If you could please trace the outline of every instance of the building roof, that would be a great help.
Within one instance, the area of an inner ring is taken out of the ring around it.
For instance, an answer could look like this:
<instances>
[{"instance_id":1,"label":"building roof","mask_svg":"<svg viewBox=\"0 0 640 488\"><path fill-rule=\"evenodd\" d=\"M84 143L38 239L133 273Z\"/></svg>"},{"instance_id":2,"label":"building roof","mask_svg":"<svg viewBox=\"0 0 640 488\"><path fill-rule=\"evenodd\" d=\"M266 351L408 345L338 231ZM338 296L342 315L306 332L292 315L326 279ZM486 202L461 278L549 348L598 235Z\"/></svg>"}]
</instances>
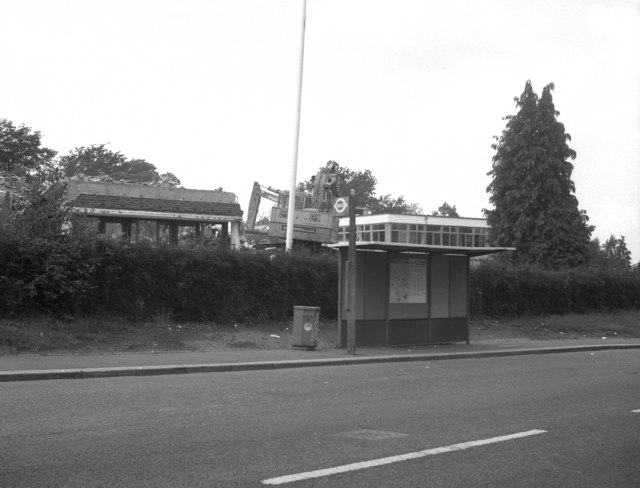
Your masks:
<instances>
[{"instance_id":1,"label":"building roof","mask_svg":"<svg viewBox=\"0 0 640 488\"><path fill-rule=\"evenodd\" d=\"M192 221L196 220L214 222L241 221L243 213L233 193L225 192L147 187L136 185L121 185L74 182L70 185L67 204L77 211L96 216L105 216Z\"/></svg>"}]
</instances>

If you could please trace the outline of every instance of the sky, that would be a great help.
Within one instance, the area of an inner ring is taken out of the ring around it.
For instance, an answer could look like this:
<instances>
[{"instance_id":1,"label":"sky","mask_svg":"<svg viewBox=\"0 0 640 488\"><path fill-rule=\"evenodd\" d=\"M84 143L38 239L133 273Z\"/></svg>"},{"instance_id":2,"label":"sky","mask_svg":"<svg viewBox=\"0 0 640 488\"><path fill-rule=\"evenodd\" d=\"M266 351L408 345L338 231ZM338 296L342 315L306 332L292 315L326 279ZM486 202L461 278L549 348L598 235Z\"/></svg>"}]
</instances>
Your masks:
<instances>
[{"instance_id":1,"label":"sky","mask_svg":"<svg viewBox=\"0 0 640 488\"><path fill-rule=\"evenodd\" d=\"M446 201L465 217L482 217L482 208L488 208L493 136L499 136L505 127L504 116L517 113L514 101L529 79L538 95L549 82L555 83L554 102L577 154L572 175L580 208L586 211L599 239L624 235L635 262L640 259L640 0L307 0L303 78L298 157L294 157L303 0L0 0L0 117L41 132L43 144L65 155L76 147L107 143L111 150L155 164L159 171L175 173L185 188L213 190L219 188L235 193L246 216L253 181L287 191L296 160L297 181L307 180L331 159L355 171L371 170L378 181L377 195L401 196L430 214Z\"/></svg>"}]
</instances>

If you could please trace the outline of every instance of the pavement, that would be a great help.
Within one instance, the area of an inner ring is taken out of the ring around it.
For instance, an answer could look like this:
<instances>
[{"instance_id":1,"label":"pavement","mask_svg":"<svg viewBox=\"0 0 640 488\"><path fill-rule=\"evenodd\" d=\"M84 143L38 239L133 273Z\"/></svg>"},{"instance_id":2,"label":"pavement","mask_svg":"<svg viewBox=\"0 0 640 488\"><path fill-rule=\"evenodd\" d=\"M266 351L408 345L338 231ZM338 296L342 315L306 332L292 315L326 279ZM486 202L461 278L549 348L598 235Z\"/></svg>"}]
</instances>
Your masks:
<instances>
[{"instance_id":1,"label":"pavement","mask_svg":"<svg viewBox=\"0 0 640 488\"><path fill-rule=\"evenodd\" d=\"M324 366L337 366L391 362L426 361L514 356L519 355L568 353L623 349L640 349L640 339L616 338L590 338L551 340L532 340L524 338L504 339L500 338L462 343L439 345L405 347L356 348L356 354L347 354L346 349L324 348L309 350L303 348L281 349L251 349L219 350L204 352L167 352L39 355L30 354L0 355L0 382L39 380L96 378L127 376L147 376L171 374L218 373L235 371L268 370Z\"/></svg>"}]
</instances>

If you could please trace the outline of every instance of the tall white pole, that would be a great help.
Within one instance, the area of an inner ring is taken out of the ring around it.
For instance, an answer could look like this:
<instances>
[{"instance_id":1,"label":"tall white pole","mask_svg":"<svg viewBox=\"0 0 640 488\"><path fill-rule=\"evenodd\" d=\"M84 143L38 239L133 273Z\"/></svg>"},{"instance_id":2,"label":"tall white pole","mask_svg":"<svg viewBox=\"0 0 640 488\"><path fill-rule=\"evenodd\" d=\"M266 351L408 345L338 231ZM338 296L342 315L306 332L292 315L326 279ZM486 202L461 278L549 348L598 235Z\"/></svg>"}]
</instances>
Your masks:
<instances>
[{"instance_id":1,"label":"tall white pole","mask_svg":"<svg viewBox=\"0 0 640 488\"><path fill-rule=\"evenodd\" d=\"M292 249L295 211L295 199L297 183L297 170L301 112L302 89L304 58L305 32L306 28L306 12L307 0L303 0L301 37L300 50L298 80L298 87L296 115L296 127L293 156L292 161L291 178L289 190L289 200L287 221L286 234L286 249L289 253Z\"/></svg>"}]
</instances>

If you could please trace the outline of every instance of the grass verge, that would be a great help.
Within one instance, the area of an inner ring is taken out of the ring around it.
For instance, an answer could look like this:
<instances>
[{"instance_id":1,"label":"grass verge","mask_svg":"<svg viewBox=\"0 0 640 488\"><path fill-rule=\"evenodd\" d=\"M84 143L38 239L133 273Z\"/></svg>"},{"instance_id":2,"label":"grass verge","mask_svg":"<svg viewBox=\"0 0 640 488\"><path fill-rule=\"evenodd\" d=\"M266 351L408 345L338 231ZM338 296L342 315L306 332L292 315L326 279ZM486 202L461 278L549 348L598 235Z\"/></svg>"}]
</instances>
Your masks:
<instances>
[{"instance_id":1,"label":"grass verge","mask_svg":"<svg viewBox=\"0 0 640 488\"><path fill-rule=\"evenodd\" d=\"M508 319L487 319L475 322L476 327L492 330L498 334L505 331L514 334L519 334L532 339L559 339L564 338L600 337L615 338L613 337L631 338L640 337L640 311L619 311L621 312L577 315L573 314L565 315L533 316Z\"/></svg>"},{"instance_id":2,"label":"grass verge","mask_svg":"<svg viewBox=\"0 0 640 488\"><path fill-rule=\"evenodd\" d=\"M259 349L283 349L292 347L292 322L268 322L256 324L175 323L160 317L154 321L135 323L109 318L92 318L61 321L47 318L29 319L0 319L0 355L15 354L69 354L170 351L197 351ZM490 338L569 339L589 337L626 338L640 337L640 311L624 311L605 314L569 315L504 319L485 319L472 321L470 325L472 341ZM337 326L335 322L320 322L319 348L332 348L336 346Z\"/></svg>"}]
</instances>

